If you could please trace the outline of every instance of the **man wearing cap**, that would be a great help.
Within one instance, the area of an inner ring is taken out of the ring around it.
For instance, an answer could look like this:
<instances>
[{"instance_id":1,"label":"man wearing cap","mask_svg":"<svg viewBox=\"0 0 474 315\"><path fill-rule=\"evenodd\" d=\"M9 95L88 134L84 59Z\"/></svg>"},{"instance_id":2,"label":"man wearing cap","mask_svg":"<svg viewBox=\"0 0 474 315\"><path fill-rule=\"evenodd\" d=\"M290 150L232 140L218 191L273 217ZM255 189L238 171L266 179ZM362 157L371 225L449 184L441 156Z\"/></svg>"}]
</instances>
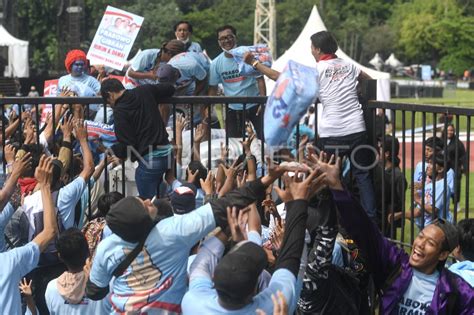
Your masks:
<instances>
[{"instance_id":1,"label":"man wearing cap","mask_svg":"<svg viewBox=\"0 0 474 315\"><path fill-rule=\"evenodd\" d=\"M174 214L180 215L188 213L196 209L196 197L197 189L195 185L191 183L183 182L180 187L176 187L170 195L170 199L171 205L173 209Z\"/></svg>"},{"instance_id":2,"label":"man wearing cap","mask_svg":"<svg viewBox=\"0 0 474 315\"><path fill-rule=\"evenodd\" d=\"M414 241L410 255L382 236L376 225L369 219L366 213L357 201L343 187L339 178L340 166L338 162L336 165L321 165L321 169L326 172L327 182L334 198L340 217L339 223L354 240L359 247L367 256L367 267L373 278L376 289L381 290L380 314L474 314L474 297L472 289L463 279L452 273L445 268L445 263L450 253L458 244L458 232L452 224L441 219L425 227L418 235Z\"/></svg>"},{"instance_id":3,"label":"man wearing cap","mask_svg":"<svg viewBox=\"0 0 474 315\"><path fill-rule=\"evenodd\" d=\"M79 86L83 85L92 89L96 93L98 93L100 89L100 84L98 80L88 74L88 63L85 52L81 50L72 50L67 53L65 61L65 65L66 69L69 74L61 77L58 82L58 96L64 88L71 87L75 85Z\"/></svg>"},{"instance_id":4,"label":"man wearing cap","mask_svg":"<svg viewBox=\"0 0 474 315\"><path fill-rule=\"evenodd\" d=\"M119 143L114 150L116 155L123 159L130 157L132 161L138 161L139 164L135 172L135 179L139 195L143 198L150 199L157 195L157 189L161 183L164 172L170 168L172 159L170 157L172 153L172 148L169 142L167 132L161 116L158 103L160 99L173 95L174 89L172 85L166 84L153 85L149 84L143 85L127 91L120 81L116 79L110 79L102 81L101 94L105 104L109 104L113 110L114 118L114 128Z\"/></svg>"},{"instance_id":5,"label":"man wearing cap","mask_svg":"<svg viewBox=\"0 0 474 315\"><path fill-rule=\"evenodd\" d=\"M206 85L208 73L210 65L209 60L202 53L188 52L183 52L173 57L165 64L160 65L157 75L160 83L165 82L175 84L177 90L175 95L180 95L187 96L198 95L202 92Z\"/></svg>"},{"instance_id":6,"label":"man wearing cap","mask_svg":"<svg viewBox=\"0 0 474 315\"><path fill-rule=\"evenodd\" d=\"M291 308L289 314L295 309L298 289L296 284L300 267L300 259L303 252L308 205L309 185L316 176L317 169L302 182L297 182L294 176L286 190L289 197L285 202L287 210L284 235L276 266L268 287L259 293L255 295L259 277L268 263L266 254L261 245L249 240L240 242L223 257L224 248L223 244L219 247L205 242L202 252L199 252L191 268L189 290L183 299L182 306L183 314L255 314L258 308L270 315L273 311L272 294L276 294L278 290L282 292Z\"/></svg>"},{"instance_id":7,"label":"man wearing cap","mask_svg":"<svg viewBox=\"0 0 474 315\"><path fill-rule=\"evenodd\" d=\"M268 174L260 179L248 183L244 186L228 193L225 197L215 200L187 214L170 216L156 223L156 217L160 210L148 199L144 201L135 197L124 198L112 206L106 217L107 225L113 233L98 245L86 290L87 296L95 301L105 297L109 291L109 284L115 274L113 286L109 300L114 312L124 313L171 314L181 313L181 300L186 291L187 275L186 268L190 250L198 241L218 226L224 229L228 226L226 208L233 205L241 209L256 201L257 198L265 193L265 188L285 172L285 167L277 167L270 170ZM122 273L115 273L118 267L133 250L138 250L138 254Z\"/></svg>"},{"instance_id":8,"label":"man wearing cap","mask_svg":"<svg viewBox=\"0 0 474 315\"><path fill-rule=\"evenodd\" d=\"M149 49L141 51L132 63L128 70L126 75L134 81L137 85L150 84L158 84L158 80L157 71L162 62L166 62L174 56L185 51L185 44L178 40L170 40L162 45L161 49Z\"/></svg>"}]
</instances>

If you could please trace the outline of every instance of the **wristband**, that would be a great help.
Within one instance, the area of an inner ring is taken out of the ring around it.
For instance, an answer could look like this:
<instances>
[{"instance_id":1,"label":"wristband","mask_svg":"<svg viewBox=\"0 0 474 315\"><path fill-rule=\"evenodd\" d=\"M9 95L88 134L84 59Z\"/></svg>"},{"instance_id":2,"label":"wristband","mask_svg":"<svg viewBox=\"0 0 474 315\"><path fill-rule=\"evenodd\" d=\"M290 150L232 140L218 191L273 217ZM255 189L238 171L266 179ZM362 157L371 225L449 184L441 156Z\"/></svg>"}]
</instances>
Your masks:
<instances>
[{"instance_id":1,"label":"wristband","mask_svg":"<svg viewBox=\"0 0 474 315\"><path fill-rule=\"evenodd\" d=\"M72 146L71 142L67 141L62 141L62 145L61 146L69 149L72 150Z\"/></svg>"},{"instance_id":2,"label":"wristband","mask_svg":"<svg viewBox=\"0 0 474 315\"><path fill-rule=\"evenodd\" d=\"M257 61L256 59L253 63L252 61L252 67L256 70L257 70L257 66L259 63L258 59Z\"/></svg>"}]
</instances>

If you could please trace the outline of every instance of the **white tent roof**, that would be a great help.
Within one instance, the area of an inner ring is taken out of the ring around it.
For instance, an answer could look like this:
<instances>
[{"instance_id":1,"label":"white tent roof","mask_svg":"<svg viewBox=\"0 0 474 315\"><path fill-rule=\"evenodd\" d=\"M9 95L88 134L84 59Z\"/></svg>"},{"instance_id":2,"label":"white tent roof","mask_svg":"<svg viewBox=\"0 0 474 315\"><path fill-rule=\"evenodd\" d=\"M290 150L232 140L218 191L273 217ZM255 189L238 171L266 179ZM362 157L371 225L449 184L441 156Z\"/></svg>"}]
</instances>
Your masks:
<instances>
[{"instance_id":1,"label":"white tent roof","mask_svg":"<svg viewBox=\"0 0 474 315\"><path fill-rule=\"evenodd\" d=\"M379 53L376 53L374 57L368 62L377 69L379 69L383 66L384 62L380 56Z\"/></svg>"},{"instance_id":2,"label":"white tent roof","mask_svg":"<svg viewBox=\"0 0 474 315\"><path fill-rule=\"evenodd\" d=\"M393 52L385 62L385 65L388 65L395 69L399 67L403 66L403 65L395 56Z\"/></svg>"},{"instance_id":3,"label":"white tent roof","mask_svg":"<svg viewBox=\"0 0 474 315\"><path fill-rule=\"evenodd\" d=\"M9 77L29 77L28 47L29 42L18 39L13 36L0 24L0 46L8 46L8 65L5 69L4 76Z\"/></svg>"},{"instance_id":4,"label":"white tent roof","mask_svg":"<svg viewBox=\"0 0 474 315\"><path fill-rule=\"evenodd\" d=\"M315 67L316 63L315 60L310 51L311 44L310 37L315 33L327 30L321 18L316 6L313 6L310 16L305 26L296 40L288 50L273 63L272 68L278 71L282 71L284 67L290 59L307 66ZM377 100L389 101L390 97L390 85L389 83L390 77L389 73L377 71L363 66L353 60L340 49L335 53L341 58L347 60L353 63L370 76L375 79L377 79ZM266 79L267 93L271 93L275 82Z\"/></svg>"}]
</instances>

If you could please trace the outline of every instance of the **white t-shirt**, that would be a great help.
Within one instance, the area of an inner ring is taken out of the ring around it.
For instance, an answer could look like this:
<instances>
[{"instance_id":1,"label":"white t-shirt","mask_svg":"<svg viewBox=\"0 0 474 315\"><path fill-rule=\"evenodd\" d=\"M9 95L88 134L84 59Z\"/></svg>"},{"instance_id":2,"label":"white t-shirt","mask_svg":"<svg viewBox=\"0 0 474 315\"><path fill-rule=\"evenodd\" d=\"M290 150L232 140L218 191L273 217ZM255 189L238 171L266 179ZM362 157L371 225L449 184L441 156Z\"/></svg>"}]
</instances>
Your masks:
<instances>
[{"instance_id":1,"label":"white t-shirt","mask_svg":"<svg viewBox=\"0 0 474 315\"><path fill-rule=\"evenodd\" d=\"M430 275L425 274L417 271L413 269L413 276L408 287L398 305L399 309L398 314L424 314L429 307L432 300L436 285L439 278L439 272L437 271Z\"/></svg>"},{"instance_id":2,"label":"white t-shirt","mask_svg":"<svg viewBox=\"0 0 474 315\"><path fill-rule=\"evenodd\" d=\"M357 91L358 77L361 71L355 65L340 58L334 58L336 59L324 60L317 62L317 68L319 75L319 85L320 83L319 99L323 107L321 121L319 124L319 133L320 137L338 137L365 131L365 122L363 116L363 112L357 96Z\"/></svg>"}]
</instances>

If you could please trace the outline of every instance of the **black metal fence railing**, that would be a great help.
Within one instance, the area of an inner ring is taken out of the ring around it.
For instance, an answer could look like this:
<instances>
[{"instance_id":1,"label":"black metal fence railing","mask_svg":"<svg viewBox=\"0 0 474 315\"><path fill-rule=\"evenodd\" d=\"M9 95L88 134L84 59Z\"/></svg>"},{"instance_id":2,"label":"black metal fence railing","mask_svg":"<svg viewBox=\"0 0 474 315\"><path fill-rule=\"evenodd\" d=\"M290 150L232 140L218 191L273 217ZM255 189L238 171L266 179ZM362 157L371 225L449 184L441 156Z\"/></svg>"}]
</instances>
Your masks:
<instances>
[{"instance_id":1,"label":"black metal fence railing","mask_svg":"<svg viewBox=\"0 0 474 315\"><path fill-rule=\"evenodd\" d=\"M399 142L400 158L400 170L408 184L406 191L397 195L396 186L396 172L391 172L389 176L389 187L385 186L387 173L382 171L381 204L381 228L388 236L404 245L410 246L416 236L416 228L422 229L427 218L431 220L440 217L450 220L455 223L464 218L472 217L473 210L470 205L471 185L471 119L474 114L474 109L371 101L366 105L374 125L388 114L390 121L386 132L380 133L380 129L373 128L372 139L373 143L385 143L388 136L389 150L394 153L396 146L396 138ZM399 224L391 224L386 218L394 215L397 211L401 213ZM427 169L429 164L434 174L439 174L435 181L429 173L419 171ZM394 164L396 160L396 155L390 155L388 163ZM382 167L384 170L388 159L381 159ZM381 156L385 156L386 147L381 146ZM405 220L418 215L418 219ZM384 123L377 125L385 130ZM400 209L396 209L396 204L402 205ZM392 189L388 194L385 189ZM391 200L384 200L388 195ZM426 183L420 185L416 182ZM429 184L433 181L437 184ZM438 161L441 156L442 162Z\"/></svg>"},{"instance_id":2,"label":"black metal fence railing","mask_svg":"<svg viewBox=\"0 0 474 315\"><path fill-rule=\"evenodd\" d=\"M455 188L451 194L440 194L442 200L435 200L445 205L453 198L460 203L441 209L440 216L447 217L451 214L455 223L462 217L472 217L469 200L471 185L469 153L471 149L471 118L474 114L474 109L440 107L370 101L363 104L371 144L377 149L378 139L384 143L388 134L392 136L391 151L395 151L395 137L400 141L400 173L407 179L408 185L400 196L397 196L396 179L392 171L388 182L386 173L381 171L381 189L380 226L387 236L404 244L412 244L415 234L416 220L406 221L407 217L411 217L420 212L420 228L425 224L426 199L421 197L418 207L414 205L417 198L412 188L417 181L414 177L416 162L420 162L420 169L424 170L430 162L435 164L434 158L441 150L435 146L431 160L426 159L425 150L427 146L426 139L435 134L441 137L444 148L452 141L442 130L447 130L451 122L460 136L460 141L454 141L454 157L451 161L448 150L442 150L444 169L451 168L454 174L453 180ZM189 159L193 160L192 147L196 124L201 121L200 114L206 115L207 155L205 164L209 169L214 167L215 152L220 150L221 142L226 148L233 147L238 151L242 149L239 140L247 139L245 123L248 117L244 116L240 123L238 135L233 138L229 136L228 129L231 122L226 118L231 104L240 103L245 109L266 103L266 97L172 97L161 102L169 105L171 118L169 125L170 138L176 139L176 112L182 112L189 117L189 148L182 148L189 151ZM58 111L75 114L82 113L85 119L92 121L100 116L99 122L105 124L110 123L110 113L103 103L101 98L42 97L34 98L0 98L0 112L3 118L1 133L3 150L7 141L23 145L25 133L22 113L28 111L34 124L36 131L33 143L39 146L44 128L41 110L49 106L42 104L51 104L52 125L54 132L48 144L53 154L60 139L58 130L59 120L55 118ZM130 194L127 180L133 181L133 175L126 175L126 166L123 162L122 168L111 175L105 167L104 174L104 191L111 189ZM264 154L268 149L263 141L259 141L254 154L259 157L260 169L264 174ZM432 196L439 195L440 190L447 191L453 185L445 175L440 185L432 185ZM389 160L380 158L380 167L385 171L387 162L395 165L396 156L392 155ZM315 106L315 121L312 127L316 142L318 126L318 106ZM374 99L374 85L366 87L365 99ZM12 121L7 118L12 110L17 113L16 126L12 131ZM300 141L300 126L297 127L294 148L298 152ZM389 113L390 121L386 130L385 122L379 123L379 117ZM388 217L400 212L400 220L389 223ZM461 146L465 146L466 163L461 161ZM428 185L420 185L421 196L425 196ZM92 217L92 209L89 201L87 217ZM258 117L263 125L263 110ZM421 181L430 180L426 175L422 175ZM386 156L383 146L379 156ZM91 200L91 186L89 185L89 200ZM430 211L432 217L438 216L434 211ZM263 140L263 134L259 133L258 138ZM1 168L5 174L5 162ZM394 208L397 201L400 207ZM463 210L458 212L460 206Z\"/></svg>"}]
</instances>

